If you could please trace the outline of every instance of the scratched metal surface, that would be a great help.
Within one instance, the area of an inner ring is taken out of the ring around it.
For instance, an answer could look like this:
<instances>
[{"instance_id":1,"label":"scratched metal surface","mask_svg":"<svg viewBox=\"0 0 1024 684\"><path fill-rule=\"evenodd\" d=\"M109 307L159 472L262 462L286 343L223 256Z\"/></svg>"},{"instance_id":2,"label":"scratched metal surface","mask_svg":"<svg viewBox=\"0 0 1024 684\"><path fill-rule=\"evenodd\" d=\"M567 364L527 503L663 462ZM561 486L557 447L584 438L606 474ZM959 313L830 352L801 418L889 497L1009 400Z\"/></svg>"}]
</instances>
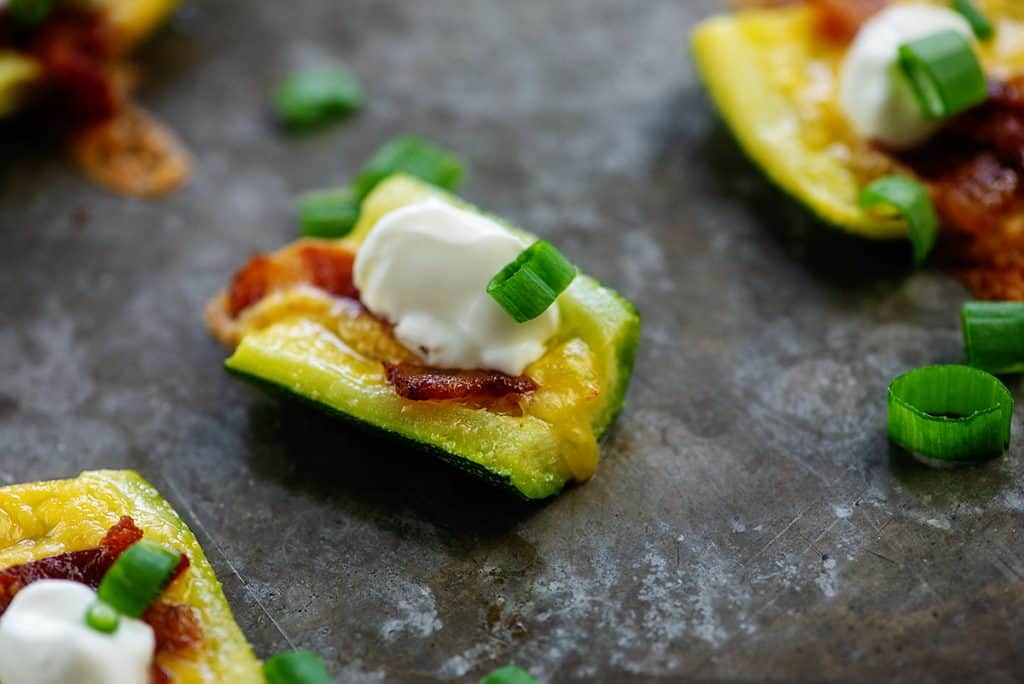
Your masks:
<instances>
[{"instance_id":1,"label":"scratched metal surface","mask_svg":"<svg viewBox=\"0 0 1024 684\"><path fill-rule=\"evenodd\" d=\"M87 185L51 150L3 136L0 193L0 470L3 482L70 476L85 468L136 467L159 487L193 526L212 558L243 627L263 656L292 645L322 652L341 682L469 680L512 660L550 681L736 680L857 681L1014 680L1024 669L1021 449L975 469L951 473L926 470L889 448L883 431L887 381L910 366L960 359L957 310L966 293L939 272L907 273L902 248L869 246L824 232L769 188L722 130L687 61L685 39L693 23L713 10L712 1L623 0L299 0L289 3L195 0L141 56L150 76L141 98L186 139L198 158L193 184L165 201L145 203L114 198ZM598 477L543 506L520 505L421 457L256 394L220 371L224 354L202 329L200 307L249 253L282 245L293 236L292 198L303 189L344 181L377 144L406 130L436 139L470 159L469 199L556 241L581 267L624 292L645 314L644 336L628 408L606 443ZM371 93L368 109L349 122L309 136L283 137L270 125L263 106L274 80L294 66L344 60L363 76Z\"/></svg>"}]
</instances>

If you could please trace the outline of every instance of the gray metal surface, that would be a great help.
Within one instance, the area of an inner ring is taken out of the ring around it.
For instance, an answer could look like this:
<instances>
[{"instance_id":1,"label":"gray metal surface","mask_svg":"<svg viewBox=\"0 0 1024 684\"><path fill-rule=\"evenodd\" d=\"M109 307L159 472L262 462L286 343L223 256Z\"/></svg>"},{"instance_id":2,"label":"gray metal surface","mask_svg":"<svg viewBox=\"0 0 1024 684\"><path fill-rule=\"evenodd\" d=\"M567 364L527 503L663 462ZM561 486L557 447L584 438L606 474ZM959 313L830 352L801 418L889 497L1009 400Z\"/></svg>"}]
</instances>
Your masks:
<instances>
[{"instance_id":1,"label":"gray metal surface","mask_svg":"<svg viewBox=\"0 0 1024 684\"><path fill-rule=\"evenodd\" d=\"M686 35L714 6L710 0L298 0L288 3L194 0L140 56L150 75L141 98L186 139L198 159L192 186L166 200L146 203L115 198L87 185L53 150L5 139L0 179L0 476L5 483L68 476L88 468L135 467L156 484L186 518L207 548L245 631L263 656L293 645L323 652L340 681L468 680L512 660L550 681L754 680L859 681L1014 680L1024 671L1023 470L1019 442L1006 457L961 472L932 472L889 448L885 435L885 387L897 373L920 364L960 360L957 308L967 293L940 272L907 273L903 248L871 246L824 232L768 187L720 126L687 61ZM379 143L404 131L430 137L464 154L472 165L466 197L555 241L579 266L630 296L644 314L644 336L627 410L606 442L597 478L542 506L520 504L434 463L252 391L221 372L224 353L202 328L202 304L251 252L278 247L293 237L292 199L301 190L345 181ZM268 90L290 68L333 60L348 62L369 86L369 107L357 117L319 133L289 138L274 130L265 111Z\"/></svg>"}]
</instances>

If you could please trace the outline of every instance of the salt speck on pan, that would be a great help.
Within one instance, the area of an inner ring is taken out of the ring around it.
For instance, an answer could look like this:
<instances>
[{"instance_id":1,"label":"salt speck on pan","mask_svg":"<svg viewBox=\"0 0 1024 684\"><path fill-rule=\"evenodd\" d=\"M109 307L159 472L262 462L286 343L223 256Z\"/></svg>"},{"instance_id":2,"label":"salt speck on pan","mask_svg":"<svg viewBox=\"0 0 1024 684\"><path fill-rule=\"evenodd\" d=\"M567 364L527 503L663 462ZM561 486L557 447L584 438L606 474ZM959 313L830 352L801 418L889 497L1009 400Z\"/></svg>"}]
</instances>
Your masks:
<instances>
[{"instance_id":1,"label":"salt speck on pan","mask_svg":"<svg viewBox=\"0 0 1024 684\"><path fill-rule=\"evenodd\" d=\"M444 625L438 617L434 595L431 590L427 587L408 582L402 589L402 596L392 610L398 615L384 621L380 629L381 636L389 641L393 641L406 634L421 638L430 636ZM383 612L387 614L388 610L384 607Z\"/></svg>"},{"instance_id":2,"label":"salt speck on pan","mask_svg":"<svg viewBox=\"0 0 1024 684\"><path fill-rule=\"evenodd\" d=\"M853 508L848 506L843 506L837 505L832 508L835 516L841 519L846 519L850 518L853 514Z\"/></svg>"},{"instance_id":3,"label":"salt speck on pan","mask_svg":"<svg viewBox=\"0 0 1024 684\"><path fill-rule=\"evenodd\" d=\"M731 525L733 532L740 533L745 532L747 528L745 524L742 520L736 518L732 520Z\"/></svg>"},{"instance_id":4,"label":"salt speck on pan","mask_svg":"<svg viewBox=\"0 0 1024 684\"><path fill-rule=\"evenodd\" d=\"M822 563L822 569L815 581L816 584L827 598L833 598L837 595L836 581L837 577L836 562L833 558L825 557Z\"/></svg>"}]
</instances>

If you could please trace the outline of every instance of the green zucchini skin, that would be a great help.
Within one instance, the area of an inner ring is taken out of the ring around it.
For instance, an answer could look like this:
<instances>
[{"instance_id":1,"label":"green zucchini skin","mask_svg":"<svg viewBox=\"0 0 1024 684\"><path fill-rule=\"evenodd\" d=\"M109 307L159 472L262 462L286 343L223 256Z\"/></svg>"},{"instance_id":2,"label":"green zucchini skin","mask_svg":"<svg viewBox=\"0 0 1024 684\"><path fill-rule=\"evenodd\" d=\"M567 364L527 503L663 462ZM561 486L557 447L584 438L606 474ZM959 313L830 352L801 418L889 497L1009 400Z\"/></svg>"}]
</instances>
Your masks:
<instances>
[{"instance_id":1,"label":"green zucchini skin","mask_svg":"<svg viewBox=\"0 0 1024 684\"><path fill-rule=\"evenodd\" d=\"M382 387L382 372L338 364L337 357L314 358L296 341L304 332L294 324L282 323L246 336L226 365L229 372L275 396L294 399L347 422L395 439L429 453L478 478L530 500L547 498L558 494L572 478L558 454L556 439L550 427L537 418L504 416L455 405L449 407L433 402L428 414L403 412L403 402L389 386ZM593 279L581 274L560 301L564 326L570 337L581 337L591 348L604 392L590 419L594 436L601 439L623 409L640 337L640 318L635 308L626 300ZM407 176L397 176L382 183L366 202L379 212L382 206L400 206L431 195L465 208L466 203ZM355 233L364 236L371 226L365 225Z\"/></svg>"}]
</instances>

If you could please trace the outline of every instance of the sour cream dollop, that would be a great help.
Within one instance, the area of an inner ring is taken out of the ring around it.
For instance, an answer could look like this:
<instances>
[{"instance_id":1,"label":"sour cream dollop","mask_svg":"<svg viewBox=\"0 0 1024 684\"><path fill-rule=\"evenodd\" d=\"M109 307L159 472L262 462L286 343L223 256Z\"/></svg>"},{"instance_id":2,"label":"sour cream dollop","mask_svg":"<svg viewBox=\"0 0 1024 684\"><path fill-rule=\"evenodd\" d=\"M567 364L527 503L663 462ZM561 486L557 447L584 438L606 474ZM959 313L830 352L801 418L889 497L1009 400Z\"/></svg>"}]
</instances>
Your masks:
<instances>
[{"instance_id":1,"label":"sour cream dollop","mask_svg":"<svg viewBox=\"0 0 1024 684\"><path fill-rule=\"evenodd\" d=\"M842 67L840 89L840 106L858 134L896 149L911 148L923 142L941 128L942 123L927 118L923 113L909 85L902 75L898 62L898 48L904 43L947 30L957 31L974 43L974 38L970 25L961 15L951 9L935 5L912 4L892 6L880 12L865 23L859 32Z\"/></svg>"},{"instance_id":2,"label":"sour cream dollop","mask_svg":"<svg viewBox=\"0 0 1024 684\"><path fill-rule=\"evenodd\" d=\"M544 354L546 342L556 333L560 321L557 304L536 319L519 325L485 290L490 280L528 246L489 218L433 199L392 211L377 222L358 251L353 275L365 307L394 324L396 337L430 365L443 368L496 370L516 376Z\"/></svg>"},{"instance_id":3,"label":"sour cream dollop","mask_svg":"<svg viewBox=\"0 0 1024 684\"><path fill-rule=\"evenodd\" d=\"M95 591L84 585L66 580L42 580L31 584L17 594L0 621L0 682L8 684L149 684L155 641L153 630L143 622L123 617L116 632L110 635L102 634L85 624L85 613L96 597Z\"/></svg>"}]
</instances>

